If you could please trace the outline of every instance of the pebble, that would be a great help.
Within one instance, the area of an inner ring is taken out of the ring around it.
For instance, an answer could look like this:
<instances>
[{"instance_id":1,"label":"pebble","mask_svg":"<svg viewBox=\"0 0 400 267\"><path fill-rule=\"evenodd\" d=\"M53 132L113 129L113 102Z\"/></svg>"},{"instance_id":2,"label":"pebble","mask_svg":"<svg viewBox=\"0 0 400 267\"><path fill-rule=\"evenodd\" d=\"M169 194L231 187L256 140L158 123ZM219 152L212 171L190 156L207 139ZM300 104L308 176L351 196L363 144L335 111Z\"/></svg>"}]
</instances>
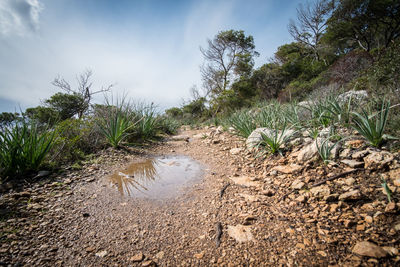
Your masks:
<instances>
[{"instance_id":1,"label":"pebble","mask_svg":"<svg viewBox=\"0 0 400 267\"><path fill-rule=\"evenodd\" d=\"M360 241L362 242L357 242L352 251L352 252L361 256L364 256L376 258L382 258L387 256L388 252L382 248L368 241Z\"/></svg>"}]
</instances>

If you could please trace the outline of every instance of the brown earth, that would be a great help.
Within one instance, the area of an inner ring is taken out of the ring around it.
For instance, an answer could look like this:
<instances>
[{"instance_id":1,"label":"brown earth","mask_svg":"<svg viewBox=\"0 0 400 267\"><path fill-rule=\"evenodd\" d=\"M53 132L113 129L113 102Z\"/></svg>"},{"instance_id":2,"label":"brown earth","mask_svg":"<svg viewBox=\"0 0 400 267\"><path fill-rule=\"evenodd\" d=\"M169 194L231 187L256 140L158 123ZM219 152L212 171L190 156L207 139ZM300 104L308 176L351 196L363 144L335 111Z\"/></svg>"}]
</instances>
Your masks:
<instances>
[{"instance_id":1,"label":"brown earth","mask_svg":"<svg viewBox=\"0 0 400 267\"><path fill-rule=\"evenodd\" d=\"M116 151L111 149L104 151L78 171L71 170L13 192L3 194L0 199L1 231L0 242L0 265L21 266L258 266L326 266L330 265L345 266L394 266L399 263L400 231L399 207L395 204L387 204L387 199L381 188L381 173L390 171L359 170L316 187L311 184L350 170L342 166L325 166L310 162L303 165L294 165L294 156L284 156L256 157L244 149L244 140L227 133L219 133L213 129L182 131L183 139L177 138L146 150L134 149ZM130 162L150 157L156 155L188 155L205 166L204 178L175 197L164 200L125 197L107 183L107 176ZM373 247L368 249L378 253L370 255L362 245L373 243ZM395 202L397 188L391 185Z\"/></svg>"}]
</instances>

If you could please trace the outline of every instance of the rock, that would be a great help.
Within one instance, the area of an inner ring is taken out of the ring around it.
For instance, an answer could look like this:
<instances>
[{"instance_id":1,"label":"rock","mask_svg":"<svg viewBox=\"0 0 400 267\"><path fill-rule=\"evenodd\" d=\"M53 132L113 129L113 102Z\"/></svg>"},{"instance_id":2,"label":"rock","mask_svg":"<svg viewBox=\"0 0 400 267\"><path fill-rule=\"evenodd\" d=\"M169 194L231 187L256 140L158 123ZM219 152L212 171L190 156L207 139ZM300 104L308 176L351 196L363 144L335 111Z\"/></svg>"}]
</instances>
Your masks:
<instances>
[{"instance_id":1,"label":"rock","mask_svg":"<svg viewBox=\"0 0 400 267\"><path fill-rule=\"evenodd\" d=\"M253 240L253 236L250 230L250 228L251 227L238 224L239 225L234 226L228 225L228 228L227 232L229 236L235 239L238 243L247 242Z\"/></svg>"},{"instance_id":2,"label":"rock","mask_svg":"<svg viewBox=\"0 0 400 267\"><path fill-rule=\"evenodd\" d=\"M144 258L144 257L143 253L139 252L141 253L136 254L130 258L130 261L137 262L139 262L143 260Z\"/></svg>"},{"instance_id":3,"label":"rock","mask_svg":"<svg viewBox=\"0 0 400 267\"><path fill-rule=\"evenodd\" d=\"M364 162L360 162L355 160L351 160L345 159L341 161L342 163L347 165L352 168L358 168L363 166L364 164Z\"/></svg>"},{"instance_id":4,"label":"rock","mask_svg":"<svg viewBox=\"0 0 400 267\"><path fill-rule=\"evenodd\" d=\"M241 153L242 151L242 149L240 148L232 148L230 151L231 154L233 155L237 155Z\"/></svg>"},{"instance_id":5,"label":"rock","mask_svg":"<svg viewBox=\"0 0 400 267\"><path fill-rule=\"evenodd\" d=\"M236 184L249 187L250 186L259 186L260 184L249 177L247 176L241 176L237 177L230 177L231 180Z\"/></svg>"},{"instance_id":6,"label":"rock","mask_svg":"<svg viewBox=\"0 0 400 267\"><path fill-rule=\"evenodd\" d=\"M294 189L300 190L301 189L304 187L305 183L298 179L296 180L291 184L291 188Z\"/></svg>"},{"instance_id":7,"label":"rock","mask_svg":"<svg viewBox=\"0 0 400 267\"><path fill-rule=\"evenodd\" d=\"M203 252L195 254L194 253L194 257L198 259L202 259L203 258L205 253Z\"/></svg>"},{"instance_id":8,"label":"rock","mask_svg":"<svg viewBox=\"0 0 400 267\"><path fill-rule=\"evenodd\" d=\"M45 177L51 174L51 172L49 171L45 171L45 170L43 171L39 171L38 173L34 178L34 179L39 178Z\"/></svg>"},{"instance_id":9,"label":"rock","mask_svg":"<svg viewBox=\"0 0 400 267\"><path fill-rule=\"evenodd\" d=\"M156 266L155 262L151 261L153 260L148 260L143 262L142 261L142 266L145 267L152 266Z\"/></svg>"},{"instance_id":10,"label":"rock","mask_svg":"<svg viewBox=\"0 0 400 267\"><path fill-rule=\"evenodd\" d=\"M386 246L381 248L384 249L390 256L394 256L399 254L398 249L394 247L388 247Z\"/></svg>"},{"instance_id":11,"label":"rock","mask_svg":"<svg viewBox=\"0 0 400 267\"><path fill-rule=\"evenodd\" d=\"M370 225L373 221L373 218L370 216L366 216L365 218L365 222L369 223Z\"/></svg>"},{"instance_id":12,"label":"rock","mask_svg":"<svg viewBox=\"0 0 400 267\"><path fill-rule=\"evenodd\" d=\"M322 197L330 195L330 191L329 186L325 185L321 185L321 186L314 187L310 189L310 192L316 197Z\"/></svg>"},{"instance_id":13,"label":"rock","mask_svg":"<svg viewBox=\"0 0 400 267\"><path fill-rule=\"evenodd\" d=\"M313 142L305 146L298 152L297 159L298 162L304 162L310 160L314 160L318 158L318 154L317 141L319 146L322 144L323 140L322 138L316 138L318 139ZM336 153L334 152L336 151L332 151L332 154Z\"/></svg>"},{"instance_id":14,"label":"rock","mask_svg":"<svg viewBox=\"0 0 400 267\"><path fill-rule=\"evenodd\" d=\"M162 260L164 256L165 255L163 251L159 251L161 252L158 252L155 256L157 259Z\"/></svg>"},{"instance_id":15,"label":"rock","mask_svg":"<svg viewBox=\"0 0 400 267\"><path fill-rule=\"evenodd\" d=\"M254 149L263 139L261 134L270 135L274 132L270 129L266 128L257 128L250 134L246 140L246 147L250 150Z\"/></svg>"},{"instance_id":16,"label":"rock","mask_svg":"<svg viewBox=\"0 0 400 267\"><path fill-rule=\"evenodd\" d=\"M307 200L306 196L302 195L300 195L300 196L296 198L296 201L301 203L305 203Z\"/></svg>"},{"instance_id":17,"label":"rock","mask_svg":"<svg viewBox=\"0 0 400 267\"><path fill-rule=\"evenodd\" d=\"M361 198L361 194L359 190L357 189L355 190L354 190L344 193L340 195L339 196L339 200L345 201L356 200L360 199Z\"/></svg>"},{"instance_id":18,"label":"rock","mask_svg":"<svg viewBox=\"0 0 400 267\"><path fill-rule=\"evenodd\" d=\"M394 185L399 187L400 185L400 177L399 179L395 179L393 182Z\"/></svg>"},{"instance_id":19,"label":"rock","mask_svg":"<svg viewBox=\"0 0 400 267\"><path fill-rule=\"evenodd\" d=\"M388 252L382 248L370 242L366 241L360 241L362 242L357 242L352 251L355 254L357 254L361 256L364 256L376 258L382 258L387 256L388 254Z\"/></svg>"},{"instance_id":20,"label":"rock","mask_svg":"<svg viewBox=\"0 0 400 267\"><path fill-rule=\"evenodd\" d=\"M352 158L355 159L362 159L370 153L370 151L368 150L361 150L363 151L354 152L356 153L352 154Z\"/></svg>"},{"instance_id":21,"label":"rock","mask_svg":"<svg viewBox=\"0 0 400 267\"><path fill-rule=\"evenodd\" d=\"M384 151L382 151L378 152L374 151L366 157L364 158L365 166L366 169L370 169L374 170L381 169L388 167L389 164L393 161L394 157L390 152Z\"/></svg>"},{"instance_id":22,"label":"rock","mask_svg":"<svg viewBox=\"0 0 400 267\"><path fill-rule=\"evenodd\" d=\"M390 202L390 204L389 202L385 208L385 212L388 213L392 213L396 212L396 204L394 202Z\"/></svg>"},{"instance_id":23,"label":"rock","mask_svg":"<svg viewBox=\"0 0 400 267\"><path fill-rule=\"evenodd\" d=\"M105 250L102 251L98 252L95 254L95 255L99 257L104 257L109 253Z\"/></svg>"},{"instance_id":24,"label":"rock","mask_svg":"<svg viewBox=\"0 0 400 267\"><path fill-rule=\"evenodd\" d=\"M354 178L350 177L350 178L345 179L345 181L344 181L346 185L351 186L355 183L356 180Z\"/></svg>"},{"instance_id":25,"label":"rock","mask_svg":"<svg viewBox=\"0 0 400 267\"><path fill-rule=\"evenodd\" d=\"M348 102L351 99L354 103L354 101L359 102L359 103L368 98L368 94L367 91L363 90L355 91L356 90L351 90L341 94L337 97L338 102L344 103Z\"/></svg>"},{"instance_id":26,"label":"rock","mask_svg":"<svg viewBox=\"0 0 400 267\"><path fill-rule=\"evenodd\" d=\"M347 148L343 150L340 154L340 158L346 158L350 157L351 153L351 150Z\"/></svg>"},{"instance_id":27,"label":"rock","mask_svg":"<svg viewBox=\"0 0 400 267\"><path fill-rule=\"evenodd\" d=\"M292 164L290 165L282 165L276 166L273 168L271 169L285 174L289 174L296 173L302 170L305 167L296 164Z\"/></svg>"},{"instance_id":28,"label":"rock","mask_svg":"<svg viewBox=\"0 0 400 267\"><path fill-rule=\"evenodd\" d=\"M238 194L242 197L247 201L250 202L256 202L260 201L259 197L243 193L240 193L242 194Z\"/></svg>"}]
</instances>

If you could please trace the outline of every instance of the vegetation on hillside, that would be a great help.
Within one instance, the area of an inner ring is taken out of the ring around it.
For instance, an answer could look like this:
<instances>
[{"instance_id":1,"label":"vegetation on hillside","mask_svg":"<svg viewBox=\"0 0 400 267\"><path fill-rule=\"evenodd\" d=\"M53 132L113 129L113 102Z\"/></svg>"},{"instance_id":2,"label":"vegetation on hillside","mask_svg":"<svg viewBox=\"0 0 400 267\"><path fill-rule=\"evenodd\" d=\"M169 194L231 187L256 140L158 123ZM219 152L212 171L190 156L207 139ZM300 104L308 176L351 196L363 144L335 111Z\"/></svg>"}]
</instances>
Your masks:
<instances>
[{"instance_id":1,"label":"vegetation on hillside","mask_svg":"<svg viewBox=\"0 0 400 267\"><path fill-rule=\"evenodd\" d=\"M262 146L272 153L281 153L281 146L286 140L283 133L288 129L292 131L307 131L312 138L317 139L324 128L330 127L330 133L318 148L325 163L329 161L328 155L333 146L341 137L334 130L338 128L353 129L363 135L373 146L381 147L390 136L398 138L400 129L400 78L400 2L393 0L341 0L337 1L317 0L298 7L296 18L288 22L288 30L294 41L280 46L270 60L258 68L254 68L254 58L258 56L253 37L240 30L220 31L199 50L205 58L201 70L203 83L199 90L196 86L191 89L192 98L180 107L173 107L161 114L153 104L134 103L124 97L115 103L108 101L101 105L92 103L94 94L111 92L113 85L94 89L92 85L92 73L89 69L77 77L78 84L74 86L60 76L51 83L61 91L43 101L41 105L16 113L0 113L0 175L3 180L19 178L32 174L45 167L55 167L83 159L86 155L108 146L119 148L123 146L148 142L166 134L173 134L181 124L212 123L234 128L240 136L246 137L257 127L267 127L275 131L273 136L264 135ZM345 102L337 96L349 90L366 90L369 96L368 101L362 102L362 110L357 99L348 98Z\"/></svg>"}]
</instances>

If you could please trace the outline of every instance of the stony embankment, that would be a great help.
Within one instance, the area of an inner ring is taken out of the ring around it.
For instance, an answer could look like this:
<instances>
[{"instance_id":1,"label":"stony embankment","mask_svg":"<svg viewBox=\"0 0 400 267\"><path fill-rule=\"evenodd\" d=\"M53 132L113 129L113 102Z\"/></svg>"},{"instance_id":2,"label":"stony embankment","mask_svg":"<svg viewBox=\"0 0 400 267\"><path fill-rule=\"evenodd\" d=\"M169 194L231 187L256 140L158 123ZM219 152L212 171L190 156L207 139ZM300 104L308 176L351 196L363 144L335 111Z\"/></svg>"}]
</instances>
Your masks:
<instances>
[{"instance_id":1,"label":"stony embankment","mask_svg":"<svg viewBox=\"0 0 400 267\"><path fill-rule=\"evenodd\" d=\"M128 150L124 151L106 150L78 171L67 170L62 174L54 175L22 188L4 193L0 199L1 219L0 260L3 265L50 266L112 266L199 266L275 266L279 265L324 266L367 266L371 265L394 266L400 261L399 248L400 227L398 197L400 185L399 155L370 148L363 139L356 136L347 140L335 152L334 164L323 165L318 159L314 141L302 135L296 137L285 147L284 156L255 156L243 140L218 128L208 128L196 130L188 129L169 141L147 151ZM106 177L121 166L131 161L162 154L188 155L206 166L203 180L172 199L159 201L123 197L107 183ZM390 203L382 186L382 177L392 192Z\"/></svg>"}]
</instances>

